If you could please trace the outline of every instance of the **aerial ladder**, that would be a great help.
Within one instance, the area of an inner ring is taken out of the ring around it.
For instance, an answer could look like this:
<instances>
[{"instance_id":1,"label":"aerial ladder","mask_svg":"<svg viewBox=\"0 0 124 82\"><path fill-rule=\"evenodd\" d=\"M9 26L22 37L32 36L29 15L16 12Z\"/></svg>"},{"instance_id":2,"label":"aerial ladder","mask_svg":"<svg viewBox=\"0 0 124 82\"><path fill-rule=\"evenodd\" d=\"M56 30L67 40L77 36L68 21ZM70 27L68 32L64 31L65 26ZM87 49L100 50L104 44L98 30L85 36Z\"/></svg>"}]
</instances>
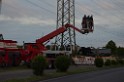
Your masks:
<instances>
[{"instance_id":1,"label":"aerial ladder","mask_svg":"<svg viewBox=\"0 0 124 82\"><path fill-rule=\"evenodd\" d=\"M27 63L28 64L30 64L31 61L36 55L41 54L43 55L43 52L46 51L47 51L47 50L44 44L46 42L60 34L65 32L65 30L66 32L68 28L70 28L76 31L77 31L82 34L86 34L90 32L93 32L93 24L90 24L90 25L86 27L82 26L82 29L81 30L78 28L70 24L67 24L63 26L48 34L38 39L37 39L35 43L25 43L24 47L25 45L25 49L24 50L26 51L26 55L24 56L25 60ZM56 59L54 58L47 58L49 62L50 61ZM88 24L87 22L86 24Z\"/></svg>"}]
</instances>

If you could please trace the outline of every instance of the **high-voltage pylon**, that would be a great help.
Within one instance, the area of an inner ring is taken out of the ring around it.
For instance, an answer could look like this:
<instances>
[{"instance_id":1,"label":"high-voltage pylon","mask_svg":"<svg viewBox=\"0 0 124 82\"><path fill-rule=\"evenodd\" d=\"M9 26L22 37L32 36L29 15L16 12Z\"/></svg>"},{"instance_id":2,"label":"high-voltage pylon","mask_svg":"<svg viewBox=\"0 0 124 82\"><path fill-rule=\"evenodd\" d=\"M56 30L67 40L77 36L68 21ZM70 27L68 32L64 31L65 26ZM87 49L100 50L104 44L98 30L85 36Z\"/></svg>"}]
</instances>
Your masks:
<instances>
[{"instance_id":1,"label":"high-voltage pylon","mask_svg":"<svg viewBox=\"0 0 124 82\"><path fill-rule=\"evenodd\" d=\"M58 28L68 23L69 24L73 25L74 27L75 25L75 0L57 0L57 28ZM69 45L72 50L72 47L70 46L75 46L76 44L76 40L75 31L72 29L68 28L66 32L63 33L56 37L55 43L59 46L61 50L65 50L67 47L68 46L69 48Z\"/></svg>"}]
</instances>

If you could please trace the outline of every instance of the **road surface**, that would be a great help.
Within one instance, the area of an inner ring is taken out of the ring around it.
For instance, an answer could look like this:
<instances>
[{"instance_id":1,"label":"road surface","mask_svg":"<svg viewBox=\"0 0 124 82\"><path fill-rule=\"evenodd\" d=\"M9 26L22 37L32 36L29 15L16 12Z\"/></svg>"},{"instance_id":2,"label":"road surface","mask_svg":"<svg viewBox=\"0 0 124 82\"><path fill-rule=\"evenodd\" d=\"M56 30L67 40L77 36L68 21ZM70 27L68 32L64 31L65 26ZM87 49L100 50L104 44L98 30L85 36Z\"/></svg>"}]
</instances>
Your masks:
<instances>
[{"instance_id":1,"label":"road surface","mask_svg":"<svg viewBox=\"0 0 124 82\"><path fill-rule=\"evenodd\" d=\"M122 68L116 68L105 70L92 72L86 73L84 73L72 75L61 77L52 79L41 81L38 82L124 82L124 67L120 67Z\"/></svg>"}]
</instances>

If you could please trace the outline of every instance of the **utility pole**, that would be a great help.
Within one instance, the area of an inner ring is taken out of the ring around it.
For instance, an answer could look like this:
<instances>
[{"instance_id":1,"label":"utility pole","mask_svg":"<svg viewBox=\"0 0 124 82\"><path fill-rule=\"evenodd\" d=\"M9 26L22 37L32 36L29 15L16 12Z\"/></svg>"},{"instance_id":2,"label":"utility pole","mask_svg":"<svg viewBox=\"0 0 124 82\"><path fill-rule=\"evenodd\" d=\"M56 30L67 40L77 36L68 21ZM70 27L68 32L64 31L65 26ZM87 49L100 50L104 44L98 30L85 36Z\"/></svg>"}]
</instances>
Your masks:
<instances>
[{"instance_id":1,"label":"utility pole","mask_svg":"<svg viewBox=\"0 0 124 82\"><path fill-rule=\"evenodd\" d=\"M58 29L59 27L63 26L68 23L69 24L73 25L74 27L75 25L75 0L57 0L57 24L56 28ZM66 49L68 45L71 49L70 50L74 49L71 47L76 46L76 40L75 31L72 29L68 28L67 31L57 36L55 42L61 50L66 50Z\"/></svg>"},{"instance_id":2,"label":"utility pole","mask_svg":"<svg viewBox=\"0 0 124 82\"><path fill-rule=\"evenodd\" d=\"M2 0L0 0L0 13L1 15L1 10L2 4Z\"/></svg>"}]
</instances>

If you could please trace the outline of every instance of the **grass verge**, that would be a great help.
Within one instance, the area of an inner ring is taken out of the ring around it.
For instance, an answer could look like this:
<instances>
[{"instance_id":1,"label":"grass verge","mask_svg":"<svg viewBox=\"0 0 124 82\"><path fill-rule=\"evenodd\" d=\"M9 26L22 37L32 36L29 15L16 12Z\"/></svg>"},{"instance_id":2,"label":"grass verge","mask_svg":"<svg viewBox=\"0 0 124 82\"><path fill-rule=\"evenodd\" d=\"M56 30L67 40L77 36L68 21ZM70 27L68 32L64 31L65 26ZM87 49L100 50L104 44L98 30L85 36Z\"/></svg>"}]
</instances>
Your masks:
<instances>
[{"instance_id":1,"label":"grass verge","mask_svg":"<svg viewBox=\"0 0 124 82\"><path fill-rule=\"evenodd\" d=\"M23 66L11 67L4 67L0 68L0 73L3 72L15 71L19 70L23 70L30 69L26 67L28 66L23 65Z\"/></svg>"},{"instance_id":2,"label":"grass verge","mask_svg":"<svg viewBox=\"0 0 124 82\"><path fill-rule=\"evenodd\" d=\"M16 79L12 79L4 81L5 82L35 82L44 80L48 79L55 78L63 76L75 74L88 72L101 70L113 68L119 67L123 67L121 66L114 66L99 68L94 67L96 66L84 66L86 67L82 66L80 67L76 67L78 68L68 70L68 72L58 72L54 71L52 72L46 73L42 76L35 76L35 75L28 78Z\"/></svg>"}]
</instances>

